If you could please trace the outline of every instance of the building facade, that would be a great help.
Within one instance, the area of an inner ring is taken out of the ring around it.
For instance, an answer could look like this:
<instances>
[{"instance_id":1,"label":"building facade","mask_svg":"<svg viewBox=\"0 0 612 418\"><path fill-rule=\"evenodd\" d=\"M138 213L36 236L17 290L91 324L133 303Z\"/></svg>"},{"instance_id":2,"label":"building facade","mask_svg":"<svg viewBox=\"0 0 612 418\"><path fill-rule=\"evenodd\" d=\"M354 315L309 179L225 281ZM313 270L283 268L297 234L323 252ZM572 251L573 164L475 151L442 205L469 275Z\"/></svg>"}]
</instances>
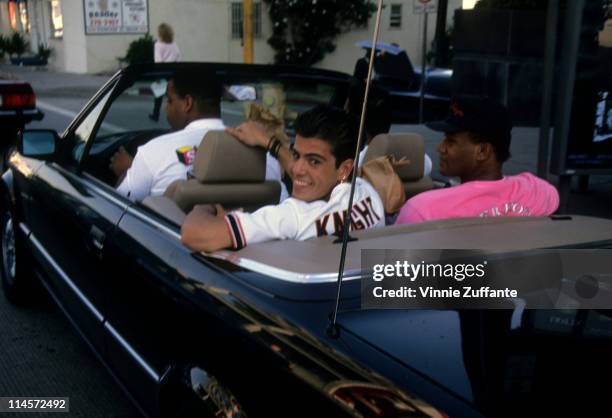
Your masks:
<instances>
[{"instance_id":1,"label":"building facade","mask_svg":"<svg viewBox=\"0 0 612 418\"><path fill-rule=\"evenodd\" d=\"M29 39L31 52L36 53L39 43L54 49L48 65L55 70L79 73L94 73L111 72L119 68L119 59L124 56L130 43L149 32L156 39L156 27L163 22L169 23L175 30L175 40L181 49L183 61L243 62L243 48L241 38L242 0L0 0L0 32L6 36L17 30ZM420 65L424 16L413 12L415 0L385 0L379 41L396 43L406 50L415 65ZM364 52L354 44L359 40L371 38L374 22L373 16L366 27L353 30L338 37L336 50L317 63L317 67L351 72L355 62ZM259 63L273 63L274 50L265 42L271 33L271 24L265 4L254 0L254 62ZM436 15L430 14L428 20L428 48L434 35ZM449 0L448 23L451 26L454 9L461 7L462 0Z\"/></svg>"}]
</instances>

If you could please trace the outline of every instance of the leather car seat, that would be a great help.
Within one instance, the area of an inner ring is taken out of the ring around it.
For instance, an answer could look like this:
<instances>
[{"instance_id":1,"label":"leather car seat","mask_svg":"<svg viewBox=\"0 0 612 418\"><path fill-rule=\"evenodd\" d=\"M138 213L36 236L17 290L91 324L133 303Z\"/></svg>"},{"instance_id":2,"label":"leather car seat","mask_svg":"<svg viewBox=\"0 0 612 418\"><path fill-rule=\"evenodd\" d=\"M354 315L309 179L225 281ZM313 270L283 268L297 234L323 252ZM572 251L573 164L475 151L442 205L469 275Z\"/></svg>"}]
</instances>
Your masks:
<instances>
[{"instance_id":1,"label":"leather car seat","mask_svg":"<svg viewBox=\"0 0 612 418\"><path fill-rule=\"evenodd\" d=\"M219 203L227 209L242 208L246 211L252 211L269 204L278 204L280 196L280 184L276 181L265 181L266 163L266 153L264 149L245 145L224 131L211 131L206 134L197 150L190 179L175 181L168 187L164 195L174 201L184 212L188 212L197 204L210 204Z\"/></svg>"},{"instance_id":2,"label":"leather car seat","mask_svg":"<svg viewBox=\"0 0 612 418\"><path fill-rule=\"evenodd\" d=\"M386 155L393 155L397 160L405 156L411 163L397 169L398 174L403 183L407 199L421 192L433 189L434 185L430 176L423 176L424 166L424 158L425 152L423 139L421 135L414 133L396 133L392 134L380 134L373 138L369 145L364 158L364 163L375 158Z\"/></svg>"}]
</instances>

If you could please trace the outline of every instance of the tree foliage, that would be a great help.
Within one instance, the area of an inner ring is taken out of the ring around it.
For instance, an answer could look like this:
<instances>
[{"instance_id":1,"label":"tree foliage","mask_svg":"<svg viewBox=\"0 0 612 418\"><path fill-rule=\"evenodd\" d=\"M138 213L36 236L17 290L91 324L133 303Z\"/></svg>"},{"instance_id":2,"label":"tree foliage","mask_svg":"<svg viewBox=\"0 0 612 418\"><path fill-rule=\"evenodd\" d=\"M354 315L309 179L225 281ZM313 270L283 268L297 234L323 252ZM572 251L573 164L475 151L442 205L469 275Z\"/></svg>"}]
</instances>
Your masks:
<instances>
[{"instance_id":1,"label":"tree foliage","mask_svg":"<svg viewBox=\"0 0 612 418\"><path fill-rule=\"evenodd\" d=\"M17 32L13 32L11 36L8 37L3 41L4 45L4 50L11 56L15 55L19 57L24 54L27 50L29 43L26 39L21 33Z\"/></svg>"},{"instance_id":2,"label":"tree foliage","mask_svg":"<svg viewBox=\"0 0 612 418\"><path fill-rule=\"evenodd\" d=\"M123 59L125 61L130 65L134 64L145 63L150 63L154 61L154 41L152 37L148 34L131 42L128 48L126 55Z\"/></svg>"},{"instance_id":3,"label":"tree foliage","mask_svg":"<svg viewBox=\"0 0 612 418\"><path fill-rule=\"evenodd\" d=\"M268 6L273 29L272 35L268 40L269 45L275 50L275 62L279 64L295 64L309 66L321 61L327 53L333 52L336 47L335 41L338 35L355 27L365 26L376 9L375 5L369 0L263 0Z\"/></svg>"}]
</instances>

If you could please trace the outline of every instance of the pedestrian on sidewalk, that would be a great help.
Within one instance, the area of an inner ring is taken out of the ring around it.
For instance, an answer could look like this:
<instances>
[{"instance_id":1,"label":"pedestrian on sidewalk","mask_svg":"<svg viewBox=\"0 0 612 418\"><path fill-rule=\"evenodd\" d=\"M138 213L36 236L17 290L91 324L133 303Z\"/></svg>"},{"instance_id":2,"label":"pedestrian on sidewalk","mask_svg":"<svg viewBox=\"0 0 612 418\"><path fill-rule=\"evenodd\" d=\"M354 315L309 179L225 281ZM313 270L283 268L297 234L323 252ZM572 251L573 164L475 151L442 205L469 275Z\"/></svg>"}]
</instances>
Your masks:
<instances>
[{"instance_id":1,"label":"pedestrian on sidewalk","mask_svg":"<svg viewBox=\"0 0 612 418\"><path fill-rule=\"evenodd\" d=\"M158 35L159 39L154 44L154 63L177 62L181 59L181 54L177 44L174 41L174 33L172 27L166 23L161 23L158 27ZM149 115L150 119L156 122L159 120L160 110L164 95L165 90L165 86L160 86L160 88L154 88L153 90L155 98L153 112Z\"/></svg>"}]
</instances>

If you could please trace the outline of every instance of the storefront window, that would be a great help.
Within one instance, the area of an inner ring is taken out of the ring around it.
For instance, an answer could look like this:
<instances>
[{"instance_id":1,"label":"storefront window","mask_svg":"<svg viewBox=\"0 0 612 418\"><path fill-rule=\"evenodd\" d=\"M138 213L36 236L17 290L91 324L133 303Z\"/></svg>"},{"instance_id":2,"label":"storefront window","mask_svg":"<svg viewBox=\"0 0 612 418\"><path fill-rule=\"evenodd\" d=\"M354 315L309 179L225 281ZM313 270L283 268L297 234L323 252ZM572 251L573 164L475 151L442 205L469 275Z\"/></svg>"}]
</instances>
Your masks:
<instances>
[{"instance_id":1,"label":"storefront window","mask_svg":"<svg viewBox=\"0 0 612 418\"><path fill-rule=\"evenodd\" d=\"M241 39L243 35L242 33L243 29L243 6L242 2L231 2L231 21L232 39ZM262 4L259 2L253 4L253 36L259 39L262 35Z\"/></svg>"},{"instance_id":2,"label":"storefront window","mask_svg":"<svg viewBox=\"0 0 612 418\"><path fill-rule=\"evenodd\" d=\"M50 6L51 30L51 36L54 38L61 38L63 35L63 18L61 8L61 4L60 0L50 0L49 4Z\"/></svg>"},{"instance_id":3,"label":"storefront window","mask_svg":"<svg viewBox=\"0 0 612 418\"><path fill-rule=\"evenodd\" d=\"M8 5L8 12L9 22L11 27L13 31L17 31L18 27L17 26L17 6L15 1L11 0L9 0Z\"/></svg>"},{"instance_id":4,"label":"storefront window","mask_svg":"<svg viewBox=\"0 0 612 418\"><path fill-rule=\"evenodd\" d=\"M21 20L21 25L23 29L26 33L30 33L30 26L28 16L27 6L27 2L26 0L22 0L18 3L20 22Z\"/></svg>"}]
</instances>

